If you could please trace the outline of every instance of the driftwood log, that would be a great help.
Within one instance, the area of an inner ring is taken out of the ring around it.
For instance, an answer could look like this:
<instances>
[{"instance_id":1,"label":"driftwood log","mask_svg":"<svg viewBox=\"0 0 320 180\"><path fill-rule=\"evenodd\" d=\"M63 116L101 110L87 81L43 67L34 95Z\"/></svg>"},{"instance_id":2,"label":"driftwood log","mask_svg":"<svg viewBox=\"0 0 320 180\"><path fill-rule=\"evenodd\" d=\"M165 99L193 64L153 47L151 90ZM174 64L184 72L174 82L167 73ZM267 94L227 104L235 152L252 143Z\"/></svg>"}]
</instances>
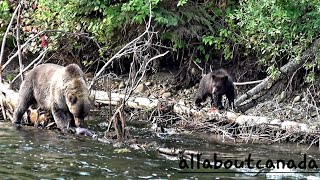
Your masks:
<instances>
[{"instance_id":1,"label":"driftwood log","mask_svg":"<svg viewBox=\"0 0 320 180\"><path fill-rule=\"evenodd\" d=\"M316 131L315 127L310 126L305 123L301 123L293 121L283 121L279 119L274 119L266 117L260 116L240 115L236 113L227 111L220 113L216 111L210 111L211 109L204 108L200 110L197 110L187 106L179 103L174 105L174 112L180 114L184 114L191 115L203 118L203 120L207 120L207 121L215 119L220 119L224 120L229 123L234 123L241 126L246 125L255 126L264 125L268 127L273 129L277 129L284 130L288 132L303 133L312 133Z\"/></svg>"},{"instance_id":2,"label":"driftwood log","mask_svg":"<svg viewBox=\"0 0 320 180\"><path fill-rule=\"evenodd\" d=\"M112 105L117 106L121 105L122 101L125 97L125 95L123 94L115 93L111 93L111 99L110 101L109 92L93 90L91 92L94 96L95 97L95 101L98 103L109 105L110 104ZM160 100L156 99L141 97L129 97L128 101L126 102L126 106L131 108L138 109L153 109L157 107L159 103L159 101Z\"/></svg>"}]
</instances>

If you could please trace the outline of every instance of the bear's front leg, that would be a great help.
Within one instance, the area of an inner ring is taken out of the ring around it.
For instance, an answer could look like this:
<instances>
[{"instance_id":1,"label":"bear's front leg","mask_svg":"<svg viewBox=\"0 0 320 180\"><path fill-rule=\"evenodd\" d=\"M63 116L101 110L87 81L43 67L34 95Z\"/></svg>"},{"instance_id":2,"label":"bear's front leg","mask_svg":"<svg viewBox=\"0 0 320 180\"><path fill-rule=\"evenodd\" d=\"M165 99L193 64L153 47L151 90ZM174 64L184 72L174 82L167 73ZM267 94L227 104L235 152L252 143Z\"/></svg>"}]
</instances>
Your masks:
<instances>
[{"instance_id":1,"label":"bear's front leg","mask_svg":"<svg viewBox=\"0 0 320 180\"><path fill-rule=\"evenodd\" d=\"M229 103L228 103L230 108L231 108L232 111L234 111L234 107L235 109L234 104L234 95L227 95L227 98Z\"/></svg>"},{"instance_id":2,"label":"bear's front leg","mask_svg":"<svg viewBox=\"0 0 320 180\"><path fill-rule=\"evenodd\" d=\"M55 122L57 126L60 130L64 132L65 131L68 129L68 124L69 120L68 122L68 115L67 117L66 112L60 109L52 108L52 114Z\"/></svg>"},{"instance_id":3,"label":"bear's front leg","mask_svg":"<svg viewBox=\"0 0 320 180\"><path fill-rule=\"evenodd\" d=\"M224 108L222 104L222 95L218 95L214 97L215 101L215 104L218 109L219 110L223 110Z\"/></svg>"}]
</instances>

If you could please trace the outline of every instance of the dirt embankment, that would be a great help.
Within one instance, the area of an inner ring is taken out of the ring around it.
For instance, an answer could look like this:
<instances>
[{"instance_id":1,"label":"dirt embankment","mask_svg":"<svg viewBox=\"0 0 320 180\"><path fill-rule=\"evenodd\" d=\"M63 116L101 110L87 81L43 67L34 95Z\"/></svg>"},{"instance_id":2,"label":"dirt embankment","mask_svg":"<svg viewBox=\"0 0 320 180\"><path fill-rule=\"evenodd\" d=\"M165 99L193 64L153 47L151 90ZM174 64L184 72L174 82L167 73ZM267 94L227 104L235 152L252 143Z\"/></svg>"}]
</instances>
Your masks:
<instances>
[{"instance_id":1,"label":"dirt embankment","mask_svg":"<svg viewBox=\"0 0 320 180\"><path fill-rule=\"evenodd\" d=\"M320 109L318 108L320 101L320 91L316 91L313 87L320 87L320 80L318 83L311 86L304 86L297 90L290 93L283 91L276 92L268 99L243 113L247 115L264 116L284 120L288 120L307 123L317 123L320 117ZM140 96L160 99L174 103L182 101L186 104L188 104L192 107L196 108L194 104L194 98L197 91L198 84L190 88L177 90L174 89L175 85L175 78L176 72L159 72L147 78L139 85L135 92L134 96ZM111 82L112 91L115 92L124 93L124 88L126 83L126 77L124 76ZM247 88L243 87L239 88L237 94L240 95L244 93ZM108 87L107 80L101 79L99 83L103 83L105 87ZM209 97L204 105L208 107L210 106ZM224 98L224 103L226 103L226 98ZM240 88L243 91L239 91Z\"/></svg>"}]
</instances>

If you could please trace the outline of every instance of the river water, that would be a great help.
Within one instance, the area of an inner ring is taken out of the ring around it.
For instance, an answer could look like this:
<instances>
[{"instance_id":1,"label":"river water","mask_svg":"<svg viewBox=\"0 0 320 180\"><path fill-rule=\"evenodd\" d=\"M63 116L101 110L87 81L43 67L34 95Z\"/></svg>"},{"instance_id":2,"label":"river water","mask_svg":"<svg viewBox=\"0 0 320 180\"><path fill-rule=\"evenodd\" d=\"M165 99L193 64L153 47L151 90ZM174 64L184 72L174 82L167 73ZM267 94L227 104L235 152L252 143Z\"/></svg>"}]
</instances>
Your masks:
<instances>
[{"instance_id":1,"label":"river water","mask_svg":"<svg viewBox=\"0 0 320 180\"><path fill-rule=\"evenodd\" d=\"M259 174L250 172L260 170L245 168L235 168L234 166L229 169L196 169L196 161L195 159L194 169L191 169L191 162L187 160L188 170L179 166L180 160L162 155L153 150L134 150L128 147L126 151L119 151L110 144L106 144L86 138L71 136L63 136L57 132L30 127L24 127L20 130L13 129L9 122L0 122L0 175L1 179L91 179L104 179L108 178L119 179L135 179L139 178L146 179L320 179L320 175L317 169L309 169L305 170L288 168L272 170L264 168ZM308 147L294 144L278 144L274 145L256 144L246 144L222 143L210 137L201 138L197 135L173 134L157 134L150 131L150 129L143 126L130 126L130 134L141 143L156 142L160 147L179 148L198 151L202 151L201 161L208 159L212 162L215 152L220 160L231 160L240 159L244 160L250 153L255 161L260 160L265 161L268 159L276 160L278 159L293 160L298 164L303 158L303 154L306 154L307 164L311 158L320 166L320 159L318 147L313 147L306 151Z\"/></svg>"}]
</instances>

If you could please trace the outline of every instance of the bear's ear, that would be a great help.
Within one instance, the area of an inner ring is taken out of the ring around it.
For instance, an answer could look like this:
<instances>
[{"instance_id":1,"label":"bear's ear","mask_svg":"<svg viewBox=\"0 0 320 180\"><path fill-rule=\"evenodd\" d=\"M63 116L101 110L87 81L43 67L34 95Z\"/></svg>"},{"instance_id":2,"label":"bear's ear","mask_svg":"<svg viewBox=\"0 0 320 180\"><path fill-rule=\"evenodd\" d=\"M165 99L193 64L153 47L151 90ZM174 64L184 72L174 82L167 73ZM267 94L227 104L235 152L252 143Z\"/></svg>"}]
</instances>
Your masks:
<instances>
[{"instance_id":1,"label":"bear's ear","mask_svg":"<svg viewBox=\"0 0 320 180\"><path fill-rule=\"evenodd\" d=\"M212 79L215 79L216 77L213 73L212 75Z\"/></svg>"},{"instance_id":2,"label":"bear's ear","mask_svg":"<svg viewBox=\"0 0 320 180\"><path fill-rule=\"evenodd\" d=\"M223 82L226 82L228 80L228 76L223 76L225 77L222 77Z\"/></svg>"},{"instance_id":3,"label":"bear's ear","mask_svg":"<svg viewBox=\"0 0 320 180\"><path fill-rule=\"evenodd\" d=\"M66 66L66 71L69 77L73 78L80 77L82 73L82 71L78 65L74 64L68 64L70 65Z\"/></svg>"},{"instance_id":4,"label":"bear's ear","mask_svg":"<svg viewBox=\"0 0 320 180\"><path fill-rule=\"evenodd\" d=\"M69 95L68 98L68 100L72 105L77 103L77 97L73 95Z\"/></svg>"}]
</instances>

